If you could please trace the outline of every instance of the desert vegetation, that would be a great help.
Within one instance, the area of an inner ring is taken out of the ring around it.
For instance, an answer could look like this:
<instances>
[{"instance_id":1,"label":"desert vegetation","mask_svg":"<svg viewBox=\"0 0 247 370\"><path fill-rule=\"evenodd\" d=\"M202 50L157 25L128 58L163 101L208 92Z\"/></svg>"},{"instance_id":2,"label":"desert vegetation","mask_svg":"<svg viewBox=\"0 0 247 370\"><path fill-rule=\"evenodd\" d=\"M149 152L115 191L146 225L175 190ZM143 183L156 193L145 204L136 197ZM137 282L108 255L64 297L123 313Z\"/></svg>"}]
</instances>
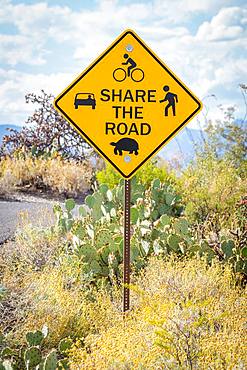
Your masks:
<instances>
[{"instance_id":1,"label":"desert vegetation","mask_svg":"<svg viewBox=\"0 0 247 370\"><path fill-rule=\"evenodd\" d=\"M72 196L76 197L80 194L87 192L90 188L93 181L94 174L92 164L97 162L97 157L94 152L82 138L55 110L52 105L53 97L42 91L41 95L30 94L26 96L26 102L33 104L37 107L32 116L29 117L24 127L19 131L11 129L9 135L5 135L0 150L0 194L11 193L17 191L42 191L46 193L65 195L65 197Z\"/></svg>"},{"instance_id":2,"label":"desert vegetation","mask_svg":"<svg viewBox=\"0 0 247 370\"><path fill-rule=\"evenodd\" d=\"M11 157L7 156L1 160L0 171L1 176L0 181L0 193L5 194L10 194L17 191L29 191L36 192L40 191L53 194L55 196L57 195L72 196L76 197L80 194L86 193L91 187L93 176L94 176L92 167L89 162L85 160L78 163L73 160L69 160L65 159L56 153L48 157L34 157L29 154L15 153L15 156Z\"/></svg>"},{"instance_id":3,"label":"desert vegetation","mask_svg":"<svg viewBox=\"0 0 247 370\"><path fill-rule=\"evenodd\" d=\"M122 313L123 229L123 181L109 165L102 169L96 166L97 156L91 162L92 154L85 144L84 154L78 159L63 151L62 147L42 148L39 143L33 146L31 141L25 146L16 132L5 139L0 164L0 181L8 183L8 177L14 179L12 186L20 188L29 184L37 189L41 186L66 193L67 197L63 208L59 203L54 206L55 223L49 227L35 227L27 223L16 235L15 240L5 243L0 249L0 329L0 369L117 369L220 369L245 369L247 365L245 342L246 332L246 302L247 261L246 134L243 122L236 122L233 110L228 110L220 123L208 122L204 145L197 149L194 160L179 171L168 164L160 166L156 161L148 162L132 180L131 209L131 309L126 315ZM72 196L89 190L84 203L77 206Z\"/></svg>"}]
</instances>

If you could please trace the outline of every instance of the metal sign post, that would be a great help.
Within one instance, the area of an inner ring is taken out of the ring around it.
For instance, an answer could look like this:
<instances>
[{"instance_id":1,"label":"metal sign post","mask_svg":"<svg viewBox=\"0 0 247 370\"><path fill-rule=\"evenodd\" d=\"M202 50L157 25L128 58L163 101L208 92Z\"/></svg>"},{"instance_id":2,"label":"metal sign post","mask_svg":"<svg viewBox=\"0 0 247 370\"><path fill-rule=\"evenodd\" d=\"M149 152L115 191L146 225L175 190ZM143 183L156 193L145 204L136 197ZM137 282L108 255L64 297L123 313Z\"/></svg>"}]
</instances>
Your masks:
<instances>
[{"instance_id":1,"label":"metal sign post","mask_svg":"<svg viewBox=\"0 0 247 370\"><path fill-rule=\"evenodd\" d=\"M130 291L128 286L130 283L130 211L131 189L131 180L125 180L124 203L124 240L123 263L123 282L124 286L123 299L123 312L125 312L129 310L130 304Z\"/></svg>"}]
</instances>

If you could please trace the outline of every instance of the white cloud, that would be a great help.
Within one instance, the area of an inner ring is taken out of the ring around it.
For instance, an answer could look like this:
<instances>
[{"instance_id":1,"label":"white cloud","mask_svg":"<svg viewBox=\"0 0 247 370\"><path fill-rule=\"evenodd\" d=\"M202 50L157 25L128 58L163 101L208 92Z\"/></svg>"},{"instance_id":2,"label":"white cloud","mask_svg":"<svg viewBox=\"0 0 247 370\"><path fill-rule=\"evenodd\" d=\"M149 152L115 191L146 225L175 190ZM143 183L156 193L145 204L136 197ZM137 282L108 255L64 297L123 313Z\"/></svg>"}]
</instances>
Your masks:
<instances>
[{"instance_id":1,"label":"white cloud","mask_svg":"<svg viewBox=\"0 0 247 370\"><path fill-rule=\"evenodd\" d=\"M0 34L0 38L1 46L0 50L1 54L1 61L7 63L12 66L20 63L24 63L28 65L38 65L46 63L45 55L47 54L47 50L45 46L48 42L50 37L54 37L53 30L54 24L58 24L61 22L60 29L65 19L69 19L71 12L69 8L56 6L50 7L45 3L40 2L40 3L30 5L22 3L14 5L10 0L2 0L0 8L0 28L3 23L17 28L18 32L17 34L11 35ZM60 37L58 33L58 41Z\"/></svg>"},{"instance_id":2,"label":"white cloud","mask_svg":"<svg viewBox=\"0 0 247 370\"><path fill-rule=\"evenodd\" d=\"M232 40L239 38L247 38L247 9L238 7L222 8L217 15L212 18L211 22L204 22L200 27L197 34L198 39L211 41Z\"/></svg>"},{"instance_id":3,"label":"white cloud","mask_svg":"<svg viewBox=\"0 0 247 370\"><path fill-rule=\"evenodd\" d=\"M246 76L247 66L247 60L245 59L240 59L238 60L232 60L228 65L224 66L220 65L218 69L217 69L215 73L216 77L216 80L219 84L219 81L224 81L225 87L226 90L229 86L231 88L232 84L237 81L239 84L245 82L244 79L245 74Z\"/></svg>"},{"instance_id":4,"label":"white cloud","mask_svg":"<svg viewBox=\"0 0 247 370\"><path fill-rule=\"evenodd\" d=\"M38 41L34 46L32 41L28 37L20 35L10 35L0 34L0 62L8 64L14 66L19 63L27 63L31 65L41 65L46 62L42 55L37 52L40 48Z\"/></svg>"},{"instance_id":5,"label":"white cloud","mask_svg":"<svg viewBox=\"0 0 247 370\"><path fill-rule=\"evenodd\" d=\"M69 74L62 73L52 74L33 74L18 72L14 70L7 70L0 69L0 79L1 83L0 96L0 103L1 121L4 123L24 123L28 116L33 112L34 108L32 105L25 103L25 95L29 93L34 93L39 94L42 89L48 93L52 93L57 94L76 77Z\"/></svg>"},{"instance_id":6,"label":"white cloud","mask_svg":"<svg viewBox=\"0 0 247 370\"><path fill-rule=\"evenodd\" d=\"M158 15L162 15L165 17L166 21L175 23L182 22L192 17L201 13L205 13L216 12L223 6L227 6L233 2L230 0L182 0L173 0L172 2L168 0L154 0L154 12Z\"/></svg>"},{"instance_id":7,"label":"white cloud","mask_svg":"<svg viewBox=\"0 0 247 370\"><path fill-rule=\"evenodd\" d=\"M23 103L25 93L44 89L55 94L64 88L72 79L71 75L58 72L62 70L69 70L70 65L66 66L61 58L56 66L57 74L44 73L34 74L21 72L18 63L29 65L38 65L41 72L43 67L50 68L45 63L48 56L57 62L57 48L64 48L64 55L70 55L71 63L78 73L108 46L120 32L127 28L133 28L185 83L200 97L216 92L221 93L221 97L229 100L229 91L234 92L239 82L243 82L246 71L246 59L238 54L240 49L242 53L246 48L247 42L246 38L247 10L246 6L232 6L238 0L182 0L155 0L141 3L136 0L125 6L120 0L99 0L97 8L73 11L70 7L56 6L48 6L45 2L14 4L9 0L0 0L0 24L7 24L15 26L19 32L15 35L0 35L0 53L2 61L14 67L18 70L7 70L0 90L0 108L3 116L15 123L24 117L24 112L29 113L29 106ZM201 24L194 36L189 26L193 16L197 23L197 15L207 14L208 21Z\"/></svg>"},{"instance_id":8,"label":"white cloud","mask_svg":"<svg viewBox=\"0 0 247 370\"><path fill-rule=\"evenodd\" d=\"M53 6L49 6L45 3L41 2L36 4L12 4L10 0L4 0L0 12L0 23L12 23L19 31L18 37L22 36L22 42L13 42L18 39L13 37L12 45L10 42L2 45L2 53L6 56L5 61L12 65L22 62L29 64L44 62L46 50L51 40L57 43L69 45L74 48L73 56L77 59L86 59L96 55L107 47L112 40L113 36L118 34L126 28L132 28L142 31L144 36L158 40L164 38L171 38L179 37L189 32L185 27L169 27L169 25L164 25L159 12L159 4L133 2L127 5L122 5L120 1L104 0L99 1L99 6L93 11L88 10L72 11L69 7ZM11 61L12 52L15 56ZM153 27L149 24L155 22ZM30 58L31 54L34 58ZM161 22L160 26L157 24Z\"/></svg>"}]
</instances>

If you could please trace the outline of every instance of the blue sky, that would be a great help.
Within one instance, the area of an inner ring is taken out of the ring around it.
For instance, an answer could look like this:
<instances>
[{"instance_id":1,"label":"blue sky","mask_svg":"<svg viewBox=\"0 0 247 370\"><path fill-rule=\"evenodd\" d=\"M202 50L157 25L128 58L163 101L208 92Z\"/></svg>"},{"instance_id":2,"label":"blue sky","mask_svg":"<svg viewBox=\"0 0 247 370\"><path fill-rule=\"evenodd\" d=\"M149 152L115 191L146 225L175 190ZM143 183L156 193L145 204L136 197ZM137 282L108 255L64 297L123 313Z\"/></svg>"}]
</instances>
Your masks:
<instances>
[{"instance_id":1,"label":"blue sky","mask_svg":"<svg viewBox=\"0 0 247 370\"><path fill-rule=\"evenodd\" d=\"M218 106L236 105L236 118L242 118L245 109L238 83L246 83L247 69L247 1L215 0L140 0L59 0L38 1L34 0L0 0L0 124L10 123L22 125L35 108L25 103L25 94L32 92L38 93L42 89L49 93L58 94L123 31L128 28L135 30L145 41L199 98L203 99L209 110L209 114L213 119L220 118L222 114ZM192 121L191 127L196 127L196 122ZM206 97L213 94L216 98Z\"/></svg>"}]
</instances>

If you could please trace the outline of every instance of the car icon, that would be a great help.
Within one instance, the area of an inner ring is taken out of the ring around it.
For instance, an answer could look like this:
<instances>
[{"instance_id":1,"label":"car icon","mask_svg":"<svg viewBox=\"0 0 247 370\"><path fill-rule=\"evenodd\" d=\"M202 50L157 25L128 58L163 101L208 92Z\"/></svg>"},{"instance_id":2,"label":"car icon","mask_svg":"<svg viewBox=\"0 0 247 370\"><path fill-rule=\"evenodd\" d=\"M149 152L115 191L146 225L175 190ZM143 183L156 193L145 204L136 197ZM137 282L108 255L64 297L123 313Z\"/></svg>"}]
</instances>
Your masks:
<instances>
[{"instance_id":1,"label":"car icon","mask_svg":"<svg viewBox=\"0 0 247 370\"><path fill-rule=\"evenodd\" d=\"M75 109L78 109L79 105L90 106L93 108L91 109L95 109L96 105L96 102L95 97L93 93L77 93L75 97L74 103Z\"/></svg>"}]
</instances>

